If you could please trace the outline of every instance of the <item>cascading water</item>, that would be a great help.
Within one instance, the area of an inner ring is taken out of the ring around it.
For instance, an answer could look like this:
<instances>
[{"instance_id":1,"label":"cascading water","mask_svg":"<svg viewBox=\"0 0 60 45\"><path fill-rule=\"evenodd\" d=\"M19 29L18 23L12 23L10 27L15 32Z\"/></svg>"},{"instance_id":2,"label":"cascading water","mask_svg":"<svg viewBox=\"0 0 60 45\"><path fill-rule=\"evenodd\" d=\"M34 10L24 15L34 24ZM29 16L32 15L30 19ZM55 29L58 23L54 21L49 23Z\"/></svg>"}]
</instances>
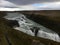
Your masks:
<instances>
[{"instance_id":1,"label":"cascading water","mask_svg":"<svg viewBox=\"0 0 60 45\"><path fill-rule=\"evenodd\" d=\"M18 13L9 13L3 18L5 18L9 20L17 20L20 26L18 27L13 27L13 28L23 32L28 34L32 36L35 36L45 38L59 42L60 42L60 38L58 34L55 32L39 24L35 22L34 22L31 20L27 18L26 17L25 15Z\"/></svg>"}]
</instances>

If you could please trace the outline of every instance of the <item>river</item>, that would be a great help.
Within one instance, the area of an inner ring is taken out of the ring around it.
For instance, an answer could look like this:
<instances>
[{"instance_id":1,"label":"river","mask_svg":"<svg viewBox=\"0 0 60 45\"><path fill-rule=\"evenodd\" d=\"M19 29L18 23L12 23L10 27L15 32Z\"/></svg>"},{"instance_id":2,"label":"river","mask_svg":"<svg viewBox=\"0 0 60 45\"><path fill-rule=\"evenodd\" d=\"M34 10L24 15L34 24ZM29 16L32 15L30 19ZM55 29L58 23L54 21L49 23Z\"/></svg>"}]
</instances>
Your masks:
<instances>
[{"instance_id":1,"label":"river","mask_svg":"<svg viewBox=\"0 0 60 45\"><path fill-rule=\"evenodd\" d=\"M28 34L28 35L40 37L52 40L59 42L60 42L60 38L58 34L50 29L47 28L42 25L39 24L29 19L24 15L19 13L7 13L7 15L3 17L6 19L11 20L17 20L20 26L18 27L12 27L15 29L23 32ZM35 31L38 30L37 32ZM32 27L32 31L31 29ZM36 35L35 36L35 34L36 34Z\"/></svg>"}]
</instances>

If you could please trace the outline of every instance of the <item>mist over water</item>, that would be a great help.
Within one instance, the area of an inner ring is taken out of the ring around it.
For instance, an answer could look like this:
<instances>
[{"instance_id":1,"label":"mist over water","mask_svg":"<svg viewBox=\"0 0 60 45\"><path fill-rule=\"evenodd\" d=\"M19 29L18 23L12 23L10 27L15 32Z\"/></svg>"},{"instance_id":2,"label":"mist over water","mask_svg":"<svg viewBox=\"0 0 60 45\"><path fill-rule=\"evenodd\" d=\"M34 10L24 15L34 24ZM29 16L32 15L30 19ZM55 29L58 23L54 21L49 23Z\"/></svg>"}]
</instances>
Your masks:
<instances>
[{"instance_id":1,"label":"mist over water","mask_svg":"<svg viewBox=\"0 0 60 45\"><path fill-rule=\"evenodd\" d=\"M15 29L23 32L32 36L35 36L35 29L31 30L31 28L35 27L39 28L38 32L37 33L37 37L40 37L52 40L59 42L60 42L60 38L58 34L55 32L39 24L27 18L26 17L25 15L18 13L8 13L4 18L8 19L9 20L17 20L19 24L19 27L12 27Z\"/></svg>"}]
</instances>

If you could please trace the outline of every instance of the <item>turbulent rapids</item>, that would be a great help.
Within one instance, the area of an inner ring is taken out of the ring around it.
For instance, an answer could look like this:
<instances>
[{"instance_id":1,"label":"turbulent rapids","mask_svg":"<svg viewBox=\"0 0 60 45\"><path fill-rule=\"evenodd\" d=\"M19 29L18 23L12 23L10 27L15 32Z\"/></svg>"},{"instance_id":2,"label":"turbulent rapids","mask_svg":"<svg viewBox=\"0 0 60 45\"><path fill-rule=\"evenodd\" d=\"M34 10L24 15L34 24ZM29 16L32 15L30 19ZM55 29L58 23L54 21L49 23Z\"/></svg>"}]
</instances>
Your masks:
<instances>
[{"instance_id":1,"label":"turbulent rapids","mask_svg":"<svg viewBox=\"0 0 60 45\"><path fill-rule=\"evenodd\" d=\"M7 14L4 18L8 19L9 20L16 20L18 22L19 26L13 26L14 29L21 31L32 36L35 36L44 38L52 40L59 42L60 42L60 38L58 34L55 32L39 24L29 19L24 15L19 13L7 13Z\"/></svg>"}]
</instances>

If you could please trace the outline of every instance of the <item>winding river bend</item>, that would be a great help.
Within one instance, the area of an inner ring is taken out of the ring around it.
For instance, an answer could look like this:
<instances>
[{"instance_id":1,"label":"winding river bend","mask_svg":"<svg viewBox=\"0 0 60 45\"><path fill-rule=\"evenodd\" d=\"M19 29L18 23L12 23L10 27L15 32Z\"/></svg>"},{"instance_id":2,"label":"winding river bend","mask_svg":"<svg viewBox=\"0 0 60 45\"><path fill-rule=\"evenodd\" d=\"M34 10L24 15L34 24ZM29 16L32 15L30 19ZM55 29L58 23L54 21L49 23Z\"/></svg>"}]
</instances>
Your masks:
<instances>
[{"instance_id":1,"label":"winding river bend","mask_svg":"<svg viewBox=\"0 0 60 45\"><path fill-rule=\"evenodd\" d=\"M7 14L4 18L8 19L9 20L16 20L18 22L19 26L20 27L13 26L14 29L21 31L29 35L34 36L40 37L52 40L59 42L60 42L60 38L58 34L50 29L47 28L33 21L29 19L24 15L19 13L7 13Z\"/></svg>"}]
</instances>

